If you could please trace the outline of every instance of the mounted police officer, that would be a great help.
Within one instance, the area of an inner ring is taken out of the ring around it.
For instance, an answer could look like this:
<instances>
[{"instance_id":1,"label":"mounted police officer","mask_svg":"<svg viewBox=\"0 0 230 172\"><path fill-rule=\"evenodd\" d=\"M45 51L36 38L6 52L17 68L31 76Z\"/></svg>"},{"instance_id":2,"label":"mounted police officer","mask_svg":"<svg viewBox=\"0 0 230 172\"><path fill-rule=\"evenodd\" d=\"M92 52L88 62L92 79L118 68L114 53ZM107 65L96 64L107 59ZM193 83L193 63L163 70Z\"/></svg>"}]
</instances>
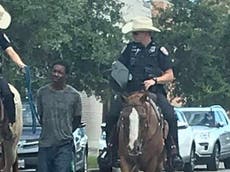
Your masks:
<instances>
[{"instance_id":1,"label":"mounted police officer","mask_svg":"<svg viewBox=\"0 0 230 172\"><path fill-rule=\"evenodd\" d=\"M4 107L5 111L4 111L7 116L7 120L9 124L10 125L3 126L3 137L5 137L5 139L11 139L13 136L12 130L12 126L15 121L15 109L14 96L12 92L11 92L7 82L3 77L1 73L0 75L0 96L2 100ZM14 62L22 69L26 66L22 61L18 54L17 54L13 48L9 39L6 34L1 30L3 29L7 29L9 26L11 22L11 17L9 13L4 9L2 5L0 5L0 45L2 49L8 56ZM2 65L2 64L1 64L0 69L1 71Z\"/></svg>"},{"instance_id":2,"label":"mounted police officer","mask_svg":"<svg viewBox=\"0 0 230 172\"><path fill-rule=\"evenodd\" d=\"M181 167L183 164L182 158L179 154L178 142L177 119L173 108L169 103L166 97L166 92L163 85L174 80L173 67L169 54L166 48L160 46L154 42L151 36L151 32L160 32L160 30L152 25L152 19L147 17L136 17L131 21L125 24L121 31L126 34L131 32L133 37L134 41L127 44L127 45L122 52L118 60L112 64L112 73L111 73L115 86L117 86L113 88L120 88L119 91L125 94L144 89L156 94L156 103L160 108L163 114L169 125L169 135L167 141L168 145L167 147L174 150L173 161L175 167ZM117 137L112 137L114 134L114 125L115 127L122 107L120 97L116 94L113 98L109 115L108 115L106 124L107 138L107 144L112 148L113 162L116 167L117 145Z\"/></svg>"}]
</instances>

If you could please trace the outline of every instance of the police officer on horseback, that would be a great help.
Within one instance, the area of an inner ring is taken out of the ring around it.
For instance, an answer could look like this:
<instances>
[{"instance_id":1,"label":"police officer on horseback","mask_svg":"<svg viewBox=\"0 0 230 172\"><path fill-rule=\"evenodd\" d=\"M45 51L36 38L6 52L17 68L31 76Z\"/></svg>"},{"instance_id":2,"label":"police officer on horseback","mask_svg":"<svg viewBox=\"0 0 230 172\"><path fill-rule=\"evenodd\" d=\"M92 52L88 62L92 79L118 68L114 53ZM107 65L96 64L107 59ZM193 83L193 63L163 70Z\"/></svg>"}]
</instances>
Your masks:
<instances>
[{"instance_id":1,"label":"police officer on horseback","mask_svg":"<svg viewBox=\"0 0 230 172\"><path fill-rule=\"evenodd\" d=\"M147 17L137 17L125 24L121 31L125 34L131 32L134 40L133 42L128 43L122 52L118 60L112 66L112 73L111 73L113 80L112 84L113 88L120 88L119 91L125 94L144 89L157 95L156 103L163 114L169 125L169 135L166 142L167 149L173 152L173 164L176 168L180 168L183 164L182 158L179 154L177 123L177 118L172 107L169 103L166 97L166 92L163 85L174 80L173 67L168 51L154 42L151 36L151 32L161 32L158 28L154 27L152 23L152 19ZM116 167L117 147L117 140L114 133L114 127L116 124L122 107L120 97L115 95L111 103L110 113L107 117L106 126L107 144L112 148L113 162Z\"/></svg>"},{"instance_id":2,"label":"police officer on horseback","mask_svg":"<svg viewBox=\"0 0 230 172\"><path fill-rule=\"evenodd\" d=\"M6 123L9 123L9 125L3 125L3 137L8 140L12 138L13 136L12 130L12 126L15 121L15 109L14 96L10 89L8 85L8 82L4 79L2 75L0 75L0 97L3 103L4 108L4 112L7 117L8 118L3 120L8 122ZM3 50L10 58L13 61L22 69L26 66L23 62L20 57L15 51L12 46L10 41L6 34L1 30L3 29L7 29L11 22L11 17L9 13L4 9L2 5L0 5L0 45ZM0 123L3 123L3 121L0 121ZM0 68L2 67L1 65Z\"/></svg>"}]
</instances>

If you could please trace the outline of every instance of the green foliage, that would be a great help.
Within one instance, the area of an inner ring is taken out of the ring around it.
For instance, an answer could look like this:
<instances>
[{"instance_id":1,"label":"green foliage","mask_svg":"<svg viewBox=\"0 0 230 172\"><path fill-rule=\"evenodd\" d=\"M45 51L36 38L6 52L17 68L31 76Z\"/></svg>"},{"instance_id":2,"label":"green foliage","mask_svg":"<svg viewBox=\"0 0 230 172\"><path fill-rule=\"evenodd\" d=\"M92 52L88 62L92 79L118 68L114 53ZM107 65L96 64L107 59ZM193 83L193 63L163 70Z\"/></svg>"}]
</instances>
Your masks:
<instances>
[{"instance_id":1,"label":"green foliage","mask_svg":"<svg viewBox=\"0 0 230 172\"><path fill-rule=\"evenodd\" d=\"M71 70L71 74L69 77L69 83L79 90L85 90L89 94L95 93L105 99L110 92L105 72L110 66L112 62L117 56L122 48L122 35L117 23L121 22L120 9L123 5L114 0L42 0L38 1L34 0L2 0L1 4L6 7L12 16L12 23L7 32L13 41L14 46L24 60L32 68L32 86L34 94L41 85L48 82L51 63L57 60L63 59L69 62ZM156 26L161 27L162 33L154 35L156 40L167 47L170 53L175 65L176 84L175 95L182 95L187 98L188 104L193 105L201 105L220 104L229 109L230 87L230 69L229 48L230 22L228 0L197 0L193 1L187 0L171 0L174 6L165 13L159 18L154 19ZM4 58L4 72L6 77L24 94L24 80L22 74L18 72L18 68L7 59L9 58Z\"/></svg>"},{"instance_id":2,"label":"green foliage","mask_svg":"<svg viewBox=\"0 0 230 172\"><path fill-rule=\"evenodd\" d=\"M10 1L4 1L3 4L8 10L12 16L12 22L11 26L8 30L9 35L14 41L14 45L24 60L26 64L30 66L32 70L32 88L36 91L42 85L48 81L50 68L51 64L58 60L63 59L70 64L71 73L69 77L69 83L80 91L84 90L90 95L94 90L97 96L108 87L108 82L103 75L104 71L109 68L112 62L118 54L122 46L120 41L122 36L117 24L121 19L119 10L123 6L114 0L41 0L12 0ZM12 76L11 80L18 84L17 79ZM17 87L24 87L22 83Z\"/></svg>"},{"instance_id":3,"label":"green foliage","mask_svg":"<svg viewBox=\"0 0 230 172\"><path fill-rule=\"evenodd\" d=\"M229 51L229 17L228 8L223 4L218 4L216 0L211 3L207 3L208 1L197 1L191 2L187 0L174 0L171 2L175 5L157 20L163 31L161 36L156 35L159 40L167 46L171 53L175 66L176 84L175 95L182 95L186 97L189 105L203 105L220 104L229 109L230 87L229 68L228 68L230 60L228 57Z\"/></svg>"}]
</instances>

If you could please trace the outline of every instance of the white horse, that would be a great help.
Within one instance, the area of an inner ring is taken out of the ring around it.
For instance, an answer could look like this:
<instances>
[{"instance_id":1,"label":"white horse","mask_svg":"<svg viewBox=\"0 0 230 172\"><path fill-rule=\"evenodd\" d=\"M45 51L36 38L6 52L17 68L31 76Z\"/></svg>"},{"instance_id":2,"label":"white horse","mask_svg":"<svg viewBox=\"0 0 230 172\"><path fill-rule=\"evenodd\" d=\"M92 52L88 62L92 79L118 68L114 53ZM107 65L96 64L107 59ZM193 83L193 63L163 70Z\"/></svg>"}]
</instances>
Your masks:
<instances>
[{"instance_id":1,"label":"white horse","mask_svg":"<svg viewBox=\"0 0 230 172\"><path fill-rule=\"evenodd\" d=\"M21 98L19 93L14 86L13 86L9 84L10 88L10 89L14 95L15 108L16 114L16 120L12 127L13 127L13 133L14 137L10 140L4 140L4 139L0 133L0 141L2 145L2 163L2 167L1 171L4 172L18 172L17 152L17 145L21 135L22 131L23 124L22 113L22 105Z\"/></svg>"}]
</instances>

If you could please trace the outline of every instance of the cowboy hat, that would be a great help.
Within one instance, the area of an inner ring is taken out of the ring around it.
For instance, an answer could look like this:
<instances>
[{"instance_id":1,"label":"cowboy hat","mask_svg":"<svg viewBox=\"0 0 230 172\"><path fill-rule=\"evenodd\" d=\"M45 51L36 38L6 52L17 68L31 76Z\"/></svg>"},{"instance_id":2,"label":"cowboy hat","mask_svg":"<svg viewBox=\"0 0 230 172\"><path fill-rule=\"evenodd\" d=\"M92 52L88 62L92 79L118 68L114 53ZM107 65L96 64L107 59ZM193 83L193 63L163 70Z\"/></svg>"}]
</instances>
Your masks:
<instances>
[{"instance_id":1,"label":"cowboy hat","mask_svg":"<svg viewBox=\"0 0 230 172\"><path fill-rule=\"evenodd\" d=\"M159 32L161 31L157 28L153 26L152 19L148 17L137 17L128 22L123 26L122 31L125 34L130 32L141 31L152 31Z\"/></svg>"},{"instance_id":2,"label":"cowboy hat","mask_svg":"<svg viewBox=\"0 0 230 172\"><path fill-rule=\"evenodd\" d=\"M0 29L4 29L8 28L9 24L10 26L11 21L11 17L9 13L4 9L2 5L0 5Z\"/></svg>"}]
</instances>

